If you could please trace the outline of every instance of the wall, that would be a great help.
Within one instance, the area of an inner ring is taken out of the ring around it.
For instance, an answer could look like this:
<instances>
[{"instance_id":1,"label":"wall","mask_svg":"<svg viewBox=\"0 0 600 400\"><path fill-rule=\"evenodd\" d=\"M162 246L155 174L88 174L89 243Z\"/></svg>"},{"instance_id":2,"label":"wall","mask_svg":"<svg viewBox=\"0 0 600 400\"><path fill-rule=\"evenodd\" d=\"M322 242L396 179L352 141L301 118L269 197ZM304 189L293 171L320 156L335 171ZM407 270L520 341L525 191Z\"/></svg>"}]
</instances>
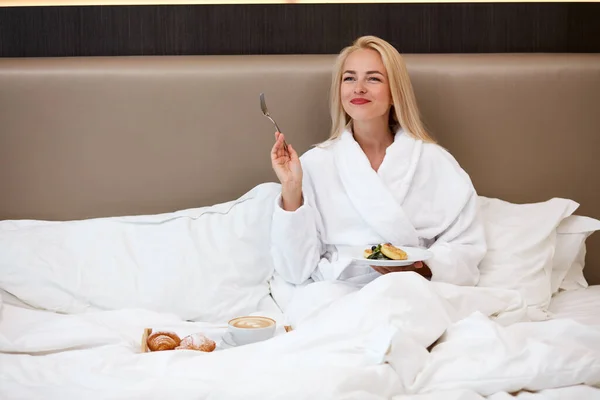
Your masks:
<instances>
[{"instance_id":1,"label":"wall","mask_svg":"<svg viewBox=\"0 0 600 400\"><path fill-rule=\"evenodd\" d=\"M93 56L138 55L335 53L359 35L374 34L385 38L405 53L555 52L600 52L600 3L448 3L404 4L349 4L203 5L158 6L79 6L47 7L0 7L0 57Z\"/></svg>"}]
</instances>

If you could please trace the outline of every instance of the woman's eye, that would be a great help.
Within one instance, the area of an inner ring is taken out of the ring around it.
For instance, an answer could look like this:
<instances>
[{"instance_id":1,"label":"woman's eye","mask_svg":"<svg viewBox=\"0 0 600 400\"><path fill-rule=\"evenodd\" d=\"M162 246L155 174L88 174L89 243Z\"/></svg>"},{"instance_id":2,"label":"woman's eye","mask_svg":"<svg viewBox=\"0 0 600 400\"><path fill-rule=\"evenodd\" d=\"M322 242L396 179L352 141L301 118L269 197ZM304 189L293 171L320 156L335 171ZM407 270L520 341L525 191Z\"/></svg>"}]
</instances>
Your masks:
<instances>
[{"instance_id":1,"label":"woman's eye","mask_svg":"<svg viewBox=\"0 0 600 400\"><path fill-rule=\"evenodd\" d=\"M343 78L344 83L345 82L347 82L356 80L356 78L352 76L347 76ZM368 77L367 80L373 82L381 82L381 79L377 77Z\"/></svg>"}]
</instances>

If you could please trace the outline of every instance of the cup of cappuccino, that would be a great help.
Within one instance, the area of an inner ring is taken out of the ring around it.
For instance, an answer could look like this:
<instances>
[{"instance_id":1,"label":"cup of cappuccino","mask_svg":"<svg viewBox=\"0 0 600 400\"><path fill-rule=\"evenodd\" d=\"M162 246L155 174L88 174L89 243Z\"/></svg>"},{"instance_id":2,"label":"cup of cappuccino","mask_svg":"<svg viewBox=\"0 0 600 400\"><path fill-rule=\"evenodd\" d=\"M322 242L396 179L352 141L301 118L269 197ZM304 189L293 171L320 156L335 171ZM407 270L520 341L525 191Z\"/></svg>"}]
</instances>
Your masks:
<instances>
[{"instance_id":1,"label":"cup of cappuccino","mask_svg":"<svg viewBox=\"0 0 600 400\"><path fill-rule=\"evenodd\" d=\"M276 321L270 318L262 316L243 316L232 319L228 323L228 331L232 340L234 341L236 345L243 345L257 342L269 339L274 336L276 329Z\"/></svg>"}]
</instances>

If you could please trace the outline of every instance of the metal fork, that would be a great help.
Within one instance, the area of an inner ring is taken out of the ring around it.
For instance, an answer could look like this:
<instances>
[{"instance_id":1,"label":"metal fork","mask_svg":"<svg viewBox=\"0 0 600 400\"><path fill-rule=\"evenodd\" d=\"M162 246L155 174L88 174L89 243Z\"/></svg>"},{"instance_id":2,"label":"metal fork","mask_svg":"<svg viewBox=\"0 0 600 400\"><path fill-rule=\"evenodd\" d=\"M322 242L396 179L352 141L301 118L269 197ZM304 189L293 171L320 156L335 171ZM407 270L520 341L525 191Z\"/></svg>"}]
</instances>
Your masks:
<instances>
[{"instance_id":1,"label":"metal fork","mask_svg":"<svg viewBox=\"0 0 600 400\"><path fill-rule=\"evenodd\" d=\"M281 132L277 124L274 119L270 116L266 103L264 93L260 93L260 102L261 108L263 115L269 119L274 125L277 131L281 133ZM287 144L285 140L284 141L284 149L289 155L289 152Z\"/></svg>"}]
</instances>

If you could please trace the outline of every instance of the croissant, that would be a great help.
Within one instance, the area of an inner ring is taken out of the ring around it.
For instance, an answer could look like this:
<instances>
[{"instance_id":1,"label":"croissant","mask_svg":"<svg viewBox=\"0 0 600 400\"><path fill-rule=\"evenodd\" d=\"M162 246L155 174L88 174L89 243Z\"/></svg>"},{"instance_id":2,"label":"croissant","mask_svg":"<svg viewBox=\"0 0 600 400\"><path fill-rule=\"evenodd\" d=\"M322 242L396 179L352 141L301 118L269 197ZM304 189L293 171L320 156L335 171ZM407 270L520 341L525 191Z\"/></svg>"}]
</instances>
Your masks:
<instances>
[{"instance_id":1,"label":"croissant","mask_svg":"<svg viewBox=\"0 0 600 400\"><path fill-rule=\"evenodd\" d=\"M155 351L172 350L181 344L181 340L177 334L170 332L160 331L162 332L156 332L149 335L146 341L148 347L150 351Z\"/></svg>"},{"instance_id":2,"label":"croissant","mask_svg":"<svg viewBox=\"0 0 600 400\"><path fill-rule=\"evenodd\" d=\"M216 343L212 340L200 333L196 333L187 336L182 339L180 345L175 349L185 349L201 351L206 352L212 352L216 347Z\"/></svg>"}]
</instances>

